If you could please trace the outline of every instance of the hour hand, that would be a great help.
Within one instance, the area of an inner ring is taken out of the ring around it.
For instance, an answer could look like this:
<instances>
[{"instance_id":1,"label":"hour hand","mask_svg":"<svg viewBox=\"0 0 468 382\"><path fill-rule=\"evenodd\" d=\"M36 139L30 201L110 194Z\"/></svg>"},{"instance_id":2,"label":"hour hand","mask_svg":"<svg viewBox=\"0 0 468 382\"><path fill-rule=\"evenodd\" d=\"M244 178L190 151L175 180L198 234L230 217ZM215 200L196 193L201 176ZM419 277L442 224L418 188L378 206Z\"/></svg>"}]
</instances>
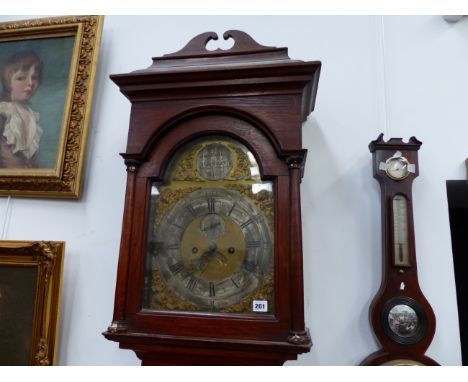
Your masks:
<instances>
[{"instance_id":1,"label":"hour hand","mask_svg":"<svg viewBox=\"0 0 468 382\"><path fill-rule=\"evenodd\" d=\"M215 251L217 252L213 252L213 257L221 261L221 263L225 264L227 263L227 259L222 253Z\"/></svg>"},{"instance_id":2,"label":"hour hand","mask_svg":"<svg viewBox=\"0 0 468 382\"><path fill-rule=\"evenodd\" d=\"M196 270L201 271L204 269L210 260L211 256L211 252L204 252L199 258L195 260L193 264Z\"/></svg>"},{"instance_id":3,"label":"hour hand","mask_svg":"<svg viewBox=\"0 0 468 382\"><path fill-rule=\"evenodd\" d=\"M199 271L203 272L204 270L207 266L210 261L214 258L224 265L227 264L228 259L221 253L215 250L209 250L201 255L198 259L194 261L194 266L197 271Z\"/></svg>"}]
</instances>

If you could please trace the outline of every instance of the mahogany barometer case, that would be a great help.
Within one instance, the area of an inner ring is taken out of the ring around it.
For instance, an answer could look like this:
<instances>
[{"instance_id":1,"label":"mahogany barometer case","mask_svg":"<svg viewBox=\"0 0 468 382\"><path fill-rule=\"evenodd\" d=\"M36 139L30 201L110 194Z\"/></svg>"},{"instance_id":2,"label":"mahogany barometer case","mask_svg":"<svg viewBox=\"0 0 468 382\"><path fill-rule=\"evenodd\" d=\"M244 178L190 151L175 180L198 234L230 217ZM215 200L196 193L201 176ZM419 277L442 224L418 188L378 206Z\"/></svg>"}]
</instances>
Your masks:
<instances>
[{"instance_id":1,"label":"mahogany barometer case","mask_svg":"<svg viewBox=\"0 0 468 382\"><path fill-rule=\"evenodd\" d=\"M380 288L373 300L370 309L371 324L382 348L362 361L361 365L394 365L398 366L409 365L437 365L437 362L424 354L430 344L435 333L436 321L432 308L422 292L418 280L415 235L414 231L412 185L419 173L418 152L422 143L413 136L406 143L400 138L392 138L387 141L383 140L383 133L368 145L372 153L374 178L380 183L381 189L382 233L382 280Z\"/></svg>"},{"instance_id":2,"label":"mahogany barometer case","mask_svg":"<svg viewBox=\"0 0 468 382\"><path fill-rule=\"evenodd\" d=\"M219 37L211 31L196 36L180 51L153 59L153 64L148 69L110 76L132 104L127 149L123 154L128 174L113 320L104 336L135 352L144 365L279 365L309 350L312 344L304 319L300 186L306 154L301 137L302 123L313 110L321 63L290 60L287 49L261 46L245 33L233 30L225 33L223 38L235 40L232 49L208 51L205 44Z\"/></svg>"}]
</instances>

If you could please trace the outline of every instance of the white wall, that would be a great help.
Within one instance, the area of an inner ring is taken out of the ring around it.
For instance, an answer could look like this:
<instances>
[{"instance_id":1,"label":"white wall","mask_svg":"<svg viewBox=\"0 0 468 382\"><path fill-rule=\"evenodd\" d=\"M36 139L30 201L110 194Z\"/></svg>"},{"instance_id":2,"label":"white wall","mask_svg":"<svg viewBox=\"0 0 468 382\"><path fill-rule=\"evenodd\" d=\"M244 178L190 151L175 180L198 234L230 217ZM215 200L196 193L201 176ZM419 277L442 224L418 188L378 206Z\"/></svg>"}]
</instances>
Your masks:
<instances>
[{"instance_id":1,"label":"white wall","mask_svg":"<svg viewBox=\"0 0 468 382\"><path fill-rule=\"evenodd\" d=\"M312 350L289 365L354 365L379 348L368 321L368 307L380 284L381 270L380 194L378 183L372 177L371 158L367 145L383 131L387 138L415 136L424 143L419 153L420 175L414 184L414 213L420 285L437 316L437 331L427 354L443 365L461 365L459 336L445 180L465 178L463 163L467 155L466 111L468 106L468 18L451 25L438 16L408 17L335 16L323 17L126 17L108 16L105 22L88 153L83 197L78 201L26 199L0 197L0 235L5 225L5 240L65 240L66 246L58 361L62 365L138 365L138 360L132 352L118 349L117 344L104 339L101 334L111 322L126 178L126 171L119 153L125 151L130 105L108 78L109 74L131 71L149 66L152 57L176 51L197 34L211 30L221 33L229 29L245 30L262 45L288 46L291 59L321 60L323 64L315 111L303 126L304 146L310 153L302 186L306 321L314 342ZM25 18L21 16L1 16L0 21Z\"/></svg>"}]
</instances>

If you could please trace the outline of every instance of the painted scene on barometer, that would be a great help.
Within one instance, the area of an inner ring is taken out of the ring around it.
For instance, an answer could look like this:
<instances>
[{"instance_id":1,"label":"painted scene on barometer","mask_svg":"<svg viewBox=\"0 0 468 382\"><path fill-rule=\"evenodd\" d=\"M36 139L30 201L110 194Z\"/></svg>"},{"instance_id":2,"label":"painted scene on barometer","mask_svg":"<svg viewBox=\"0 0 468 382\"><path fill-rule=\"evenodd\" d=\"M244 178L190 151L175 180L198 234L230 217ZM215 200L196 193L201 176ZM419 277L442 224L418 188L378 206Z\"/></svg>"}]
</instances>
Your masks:
<instances>
[{"instance_id":1,"label":"painted scene on barometer","mask_svg":"<svg viewBox=\"0 0 468 382\"><path fill-rule=\"evenodd\" d=\"M419 326L419 320L417 314L414 309L407 305L403 304L399 304L394 306L390 311L388 317L388 322L391 330L397 335L401 337L408 337L412 336L416 333Z\"/></svg>"}]
</instances>

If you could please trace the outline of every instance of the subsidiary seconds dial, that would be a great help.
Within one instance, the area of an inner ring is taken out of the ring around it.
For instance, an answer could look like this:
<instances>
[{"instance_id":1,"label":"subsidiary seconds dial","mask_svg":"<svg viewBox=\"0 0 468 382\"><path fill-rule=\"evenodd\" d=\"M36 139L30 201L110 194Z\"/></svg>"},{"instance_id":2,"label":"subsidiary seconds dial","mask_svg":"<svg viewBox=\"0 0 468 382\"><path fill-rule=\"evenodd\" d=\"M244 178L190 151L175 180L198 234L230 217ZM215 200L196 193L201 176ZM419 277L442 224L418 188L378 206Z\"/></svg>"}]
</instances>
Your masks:
<instances>
[{"instance_id":1,"label":"subsidiary seconds dial","mask_svg":"<svg viewBox=\"0 0 468 382\"><path fill-rule=\"evenodd\" d=\"M237 192L221 188L210 188L194 191L175 205L157 229L156 238L156 246L158 250L154 259L155 265L160 271L168 287L184 300L203 309L218 310L235 304L243 300L259 286L272 260L272 241L270 231L265 217L250 199Z\"/></svg>"}]
</instances>

